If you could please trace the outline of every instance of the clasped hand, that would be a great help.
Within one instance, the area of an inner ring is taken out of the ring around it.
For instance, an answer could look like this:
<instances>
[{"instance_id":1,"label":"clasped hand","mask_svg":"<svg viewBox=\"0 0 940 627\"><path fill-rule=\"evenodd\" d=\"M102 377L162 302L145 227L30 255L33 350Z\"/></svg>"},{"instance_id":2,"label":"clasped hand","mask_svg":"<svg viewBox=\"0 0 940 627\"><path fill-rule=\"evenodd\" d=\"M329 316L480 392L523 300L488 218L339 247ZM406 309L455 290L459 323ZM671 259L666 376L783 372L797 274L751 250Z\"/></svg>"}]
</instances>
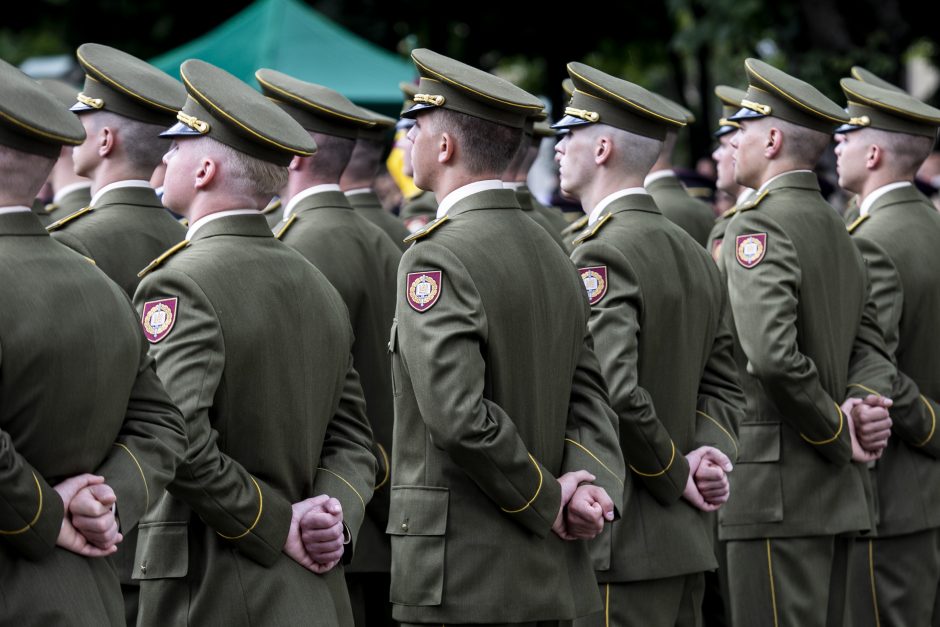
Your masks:
<instances>
[{"instance_id":1,"label":"clasped hand","mask_svg":"<svg viewBox=\"0 0 940 627\"><path fill-rule=\"evenodd\" d=\"M327 572L338 564L344 553L345 538L342 507L339 501L326 495L320 495L294 504L290 527L283 551L297 563L315 573L322 574Z\"/></svg>"},{"instance_id":2,"label":"clasped hand","mask_svg":"<svg viewBox=\"0 0 940 627\"><path fill-rule=\"evenodd\" d=\"M605 523L614 520L614 503L602 487L591 484L596 478L584 469L562 475L557 479L561 487L561 503L552 530L564 540L592 539L602 532Z\"/></svg>"},{"instance_id":3,"label":"clasped hand","mask_svg":"<svg viewBox=\"0 0 940 627\"><path fill-rule=\"evenodd\" d=\"M65 511L56 545L78 554L89 557L100 557L109 555L117 551L117 546L123 539L114 510L116 495L103 477L85 473L65 480L53 487L62 499Z\"/></svg>"}]
</instances>

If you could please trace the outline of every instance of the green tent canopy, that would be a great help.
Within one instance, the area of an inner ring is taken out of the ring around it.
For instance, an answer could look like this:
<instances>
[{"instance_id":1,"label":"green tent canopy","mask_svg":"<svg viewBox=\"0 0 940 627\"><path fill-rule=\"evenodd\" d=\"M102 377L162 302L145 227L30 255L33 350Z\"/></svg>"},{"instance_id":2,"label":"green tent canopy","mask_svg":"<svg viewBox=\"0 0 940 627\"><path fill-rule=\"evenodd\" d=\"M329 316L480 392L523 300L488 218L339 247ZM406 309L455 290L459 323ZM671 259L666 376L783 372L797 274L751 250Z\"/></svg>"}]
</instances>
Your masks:
<instances>
[{"instance_id":1,"label":"green tent canopy","mask_svg":"<svg viewBox=\"0 0 940 627\"><path fill-rule=\"evenodd\" d=\"M151 60L152 64L173 76L179 77L179 66L187 59L198 58L223 68L250 85L258 86L254 76L256 70L263 67L275 69L301 79L335 89L357 103L379 109L393 108L397 114L402 98L397 83L414 79L415 69L410 62L349 32L298 0L259 0L207 34Z\"/></svg>"}]
</instances>

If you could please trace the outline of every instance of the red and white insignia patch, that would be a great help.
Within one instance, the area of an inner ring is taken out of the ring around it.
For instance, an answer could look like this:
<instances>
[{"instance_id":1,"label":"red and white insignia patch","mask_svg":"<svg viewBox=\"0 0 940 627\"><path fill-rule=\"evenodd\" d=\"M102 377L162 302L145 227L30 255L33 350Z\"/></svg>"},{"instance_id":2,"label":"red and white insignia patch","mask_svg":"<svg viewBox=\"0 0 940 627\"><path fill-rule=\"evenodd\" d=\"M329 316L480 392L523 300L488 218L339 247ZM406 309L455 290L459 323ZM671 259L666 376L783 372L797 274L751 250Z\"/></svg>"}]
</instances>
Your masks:
<instances>
[{"instance_id":1,"label":"red and white insignia patch","mask_svg":"<svg viewBox=\"0 0 940 627\"><path fill-rule=\"evenodd\" d=\"M593 306L603 298L607 291L608 284L607 277L607 270L606 266L592 266L578 269L589 299L589 303Z\"/></svg>"},{"instance_id":2,"label":"red and white insignia patch","mask_svg":"<svg viewBox=\"0 0 940 627\"><path fill-rule=\"evenodd\" d=\"M428 310L439 300L441 289L442 271L424 271L422 272L408 273L406 283L407 297L409 305L417 312L422 313Z\"/></svg>"},{"instance_id":3,"label":"red and white insignia patch","mask_svg":"<svg viewBox=\"0 0 940 627\"><path fill-rule=\"evenodd\" d=\"M742 267L749 269L754 267L760 263L765 256L766 251L767 237L767 233L753 233L736 236L736 256L737 260Z\"/></svg>"},{"instance_id":4,"label":"red and white insignia patch","mask_svg":"<svg viewBox=\"0 0 940 627\"><path fill-rule=\"evenodd\" d=\"M144 304L141 322L144 333L148 341L156 344L167 336L175 324L178 298L174 297L148 301Z\"/></svg>"},{"instance_id":5,"label":"red and white insignia patch","mask_svg":"<svg viewBox=\"0 0 940 627\"><path fill-rule=\"evenodd\" d=\"M723 240L719 238L713 241L712 246L711 253L713 260L717 263L720 257Z\"/></svg>"}]
</instances>

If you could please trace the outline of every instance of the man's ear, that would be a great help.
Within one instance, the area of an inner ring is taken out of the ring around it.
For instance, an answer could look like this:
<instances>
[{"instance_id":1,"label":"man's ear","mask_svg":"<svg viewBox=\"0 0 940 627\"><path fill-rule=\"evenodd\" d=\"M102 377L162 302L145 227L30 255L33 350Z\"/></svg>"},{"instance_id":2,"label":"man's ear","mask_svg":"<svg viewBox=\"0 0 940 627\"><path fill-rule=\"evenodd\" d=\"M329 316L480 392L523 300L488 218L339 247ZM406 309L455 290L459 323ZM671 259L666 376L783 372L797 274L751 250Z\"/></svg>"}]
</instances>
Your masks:
<instances>
[{"instance_id":1,"label":"man's ear","mask_svg":"<svg viewBox=\"0 0 940 627\"><path fill-rule=\"evenodd\" d=\"M780 155L785 141L785 137L781 129L774 127L770 127L766 133L765 139L764 156L769 159L773 159Z\"/></svg>"},{"instance_id":2,"label":"man's ear","mask_svg":"<svg viewBox=\"0 0 940 627\"><path fill-rule=\"evenodd\" d=\"M307 158L297 155L295 155L292 159L288 167L290 171L298 171L302 170L305 163L304 160Z\"/></svg>"},{"instance_id":3,"label":"man's ear","mask_svg":"<svg viewBox=\"0 0 940 627\"><path fill-rule=\"evenodd\" d=\"M595 164L599 166L605 164L611 157L613 150L613 144L610 138L604 135L599 135L595 141L594 150L594 154Z\"/></svg>"},{"instance_id":4,"label":"man's ear","mask_svg":"<svg viewBox=\"0 0 940 627\"><path fill-rule=\"evenodd\" d=\"M454 157L456 148L456 144L453 136L446 132L441 132L438 144L438 162L443 164L451 161Z\"/></svg>"},{"instance_id":5,"label":"man's ear","mask_svg":"<svg viewBox=\"0 0 940 627\"><path fill-rule=\"evenodd\" d=\"M206 156L201 159L196 173L194 187L198 190L205 190L214 180L218 175L218 165L216 161L210 157Z\"/></svg>"},{"instance_id":6,"label":"man's ear","mask_svg":"<svg viewBox=\"0 0 940 627\"><path fill-rule=\"evenodd\" d=\"M885 152L876 144L870 144L866 151L866 160L865 165L867 170L874 170L880 167L883 163L885 159Z\"/></svg>"},{"instance_id":7,"label":"man's ear","mask_svg":"<svg viewBox=\"0 0 940 627\"><path fill-rule=\"evenodd\" d=\"M117 137L114 130L107 126L103 126L98 131L96 136L97 150L99 157L104 158L113 153L116 148Z\"/></svg>"}]
</instances>

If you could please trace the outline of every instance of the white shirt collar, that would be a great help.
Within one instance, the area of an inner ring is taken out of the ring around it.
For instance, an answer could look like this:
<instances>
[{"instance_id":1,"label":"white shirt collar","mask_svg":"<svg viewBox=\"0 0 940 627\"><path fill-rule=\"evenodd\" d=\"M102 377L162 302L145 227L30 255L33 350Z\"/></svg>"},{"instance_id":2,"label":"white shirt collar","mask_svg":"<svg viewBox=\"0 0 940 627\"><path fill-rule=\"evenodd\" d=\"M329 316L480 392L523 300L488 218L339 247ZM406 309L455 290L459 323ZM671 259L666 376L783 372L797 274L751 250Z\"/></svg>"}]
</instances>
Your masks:
<instances>
[{"instance_id":1,"label":"white shirt collar","mask_svg":"<svg viewBox=\"0 0 940 627\"><path fill-rule=\"evenodd\" d=\"M515 182L504 182L503 184L505 189L518 190L526 184L523 182L519 182L513 181Z\"/></svg>"},{"instance_id":2,"label":"white shirt collar","mask_svg":"<svg viewBox=\"0 0 940 627\"><path fill-rule=\"evenodd\" d=\"M345 195L348 196L370 193L373 191L371 187L366 187L364 188L360 188L354 189L344 192Z\"/></svg>"},{"instance_id":3,"label":"white shirt collar","mask_svg":"<svg viewBox=\"0 0 940 627\"><path fill-rule=\"evenodd\" d=\"M203 216L189 226L185 240L191 240L200 228L213 221L225 217L241 215L261 215L259 210L252 209L240 209L236 210L230 210L222 211Z\"/></svg>"},{"instance_id":4,"label":"white shirt collar","mask_svg":"<svg viewBox=\"0 0 940 627\"><path fill-rule=\"evenodd\" d=\"M33 210L29 207L20 205L18 206L8 206L0 207L0 215L25 212L29 213Z\"/></svg>"},{"instance_id":5,"label":"white shirt collar","mask_svg":"<svg viewBox=\"0 0 940 627\"><path fill-rule=\"evenodd\" d=\"M633 194L638 194L649 195L645 188L641 187L633 187L619 190L605 197L594 207L589 216L588 226L595 224L600 217L603 211L614 201L625 196Z\"/></svg>"},{"instance_id":6,"label":"white shirt collar","mask_svg":"<svg viewBox=\"0 0 940 627\"><path fill-rule=\"evenodd\" d=\"M75 191L82 189L86 189L91 187L91 183L86 181L80 181L65 186L56 191L53 198L53 203L57 203L65 196Z\"/></svg>"},{"instance_id":7,"label":"white shirt collar","mask_svg":"<svg viewBox=\"0 0 940 627\"><path fill-rule=\"evenodd\" d=\"M294 195L287 204L284 211L282 220L287 220L298 203L304 199L321 192L334 191L342 193L341 187L337 184L320 184L308 188Z\"/></svg>"},{"instance_id":8,"label":"white shirt collar","mask_svg":"<svg viewBox=\"0 0 940 627\"><path fill-rule=\"evenodd\" d=\"M814 174L811 170L801 169L792 170L781 173L775 176L763 183L757 191L758 194L763 193L770 184L774 181L786 175L798 172Z\"/></svg>"},{"instance_id":9,"label":"white shirt collar","mask_svg":"<svg viewBox=\"0 0 940 627\"><path fill-rule=\"evenodd\" d=\"M646 177L644 181L644 187L657 180L669 177L676 177L675 171L671 169L667 169L650 173Z\"/></svg>"},{"instance_id":10,"label":"white shirt collar","mask_svg":"<svg viewBox=\"0 0 940 627\"><path fill-rule=\"evenodd\" d=\"M736 205L739 205L745 202L754 196L755 190L752 188L745 187L742 191L737 197L736 201Z\"/></svg>"},{"instance_id":11,"label":"white shirt collar","mask_svg":"<svg viewBox=\"0 0 940 627\"><path fill-rule=\"evenodd\" d=\"M887 193L896 189L902 188L906 186L912 185L912 183L908 181L901 181L885 185L876 189L867 195L860 205L860 216L868 215L874 203L881 197Z\"/></svg>"},{"instance_id":12,"label":"white shirt collar","mask_svg":"<svg viewBox=\"0 0 940 627\"><path fill-rule=\"evenodd\" d=\"M108 184L97 191L93 196L90 203L92 207L96 206L104 194L115 189L124 188L147 188L152 189L149 182L144 180L125 180Z\"/></svg>"},{"instance_id":13,"label":"white shirt collar","mask_svg":"<svg viewBox=\"0 0 940 627\"><path fill-rule=\"evenodd\" d=\"M484 191L499 189L504 189L504 185L502 181L495 179L476 181L457 188L446 195L439 204L436 216L439 219L446 215L453 206L458 202L476 193Z\"/></svg>"}]
</instances>

